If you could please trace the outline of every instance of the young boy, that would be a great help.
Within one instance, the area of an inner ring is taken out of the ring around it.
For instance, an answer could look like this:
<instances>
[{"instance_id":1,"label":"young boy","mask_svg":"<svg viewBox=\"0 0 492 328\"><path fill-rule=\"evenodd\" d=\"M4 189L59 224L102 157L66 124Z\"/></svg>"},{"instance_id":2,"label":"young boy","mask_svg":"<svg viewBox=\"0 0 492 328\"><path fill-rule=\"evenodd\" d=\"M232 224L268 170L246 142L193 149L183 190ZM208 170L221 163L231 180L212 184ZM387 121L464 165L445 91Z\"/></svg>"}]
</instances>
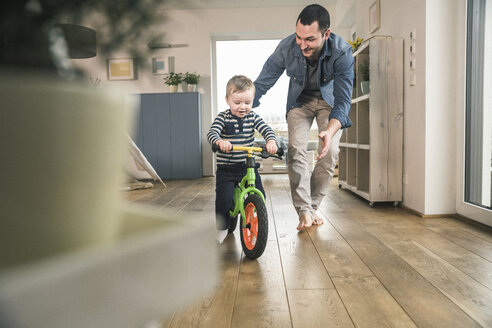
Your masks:
<instances>
[{"instance_id":1,"label":"young boy","mask_svg":"<svg viewBox=\"0 0 492 328\"><path fill-rule=\"evenodd\" d=\"M255 93L255 86L250 79L241 75L231 77L226 86L226 101L230 108L218 114L207 135L210 144L216 144L221 148L217 155L216 194L215 202L217 239L221 244L227 235L230 224L229 212L233 203L233 193L235 182L240 182L246 171L246 163L247 153L243 151L232 151L232 146L253 146L255 128L266 139L266 150L271 154L275 154L277 150L276 138L272 129L264 122L262 118L251 110ZM260 176L256 168L256 187L265 195Z\"/></svg>"}]
</instances>

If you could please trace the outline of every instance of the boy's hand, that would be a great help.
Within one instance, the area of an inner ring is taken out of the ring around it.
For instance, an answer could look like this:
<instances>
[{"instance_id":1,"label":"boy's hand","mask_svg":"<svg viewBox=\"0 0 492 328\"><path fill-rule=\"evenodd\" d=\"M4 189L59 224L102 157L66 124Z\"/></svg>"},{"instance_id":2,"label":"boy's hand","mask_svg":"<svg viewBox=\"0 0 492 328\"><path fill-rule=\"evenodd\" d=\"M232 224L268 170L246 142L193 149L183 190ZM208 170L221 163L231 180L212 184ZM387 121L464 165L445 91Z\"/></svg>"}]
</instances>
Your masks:
<instances>
[{"instance_id":1,"label":"boy's hand","mask_svg":"<svg viewBox=\"0 0 492 328\"><path fill-rule=\"evenodd\" d=\"M275 140L270 140L266 142L266 149L268 153L273 154L273 155L277 153L277 145Z\"/></svg>"},{"instance_id":2,"label":"boy's hand","mask_svg":"<svg viewBox=\"0 0 492 328\"><path fill-rule=\"evenodd\" d=\"M218 140L216 143L220 148L221 151L225 153L229 153L232 149L232 144L228 141L222 140Z\"/></svg>"}]
</instances>

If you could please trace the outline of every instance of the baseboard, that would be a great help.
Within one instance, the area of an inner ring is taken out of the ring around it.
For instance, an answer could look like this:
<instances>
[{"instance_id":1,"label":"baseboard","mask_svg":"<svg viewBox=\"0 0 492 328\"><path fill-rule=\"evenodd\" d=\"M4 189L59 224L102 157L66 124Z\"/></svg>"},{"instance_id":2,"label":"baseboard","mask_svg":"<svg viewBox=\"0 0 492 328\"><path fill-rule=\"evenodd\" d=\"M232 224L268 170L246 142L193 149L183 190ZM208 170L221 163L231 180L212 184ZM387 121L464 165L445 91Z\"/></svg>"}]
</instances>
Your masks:
<instances>
[{"instance_id":1,"label":"baseboard","mask_svg":"<svg viewBox=\"0 0 492 328\"><path fill-rule=\"evenodd\" d=\"M424 214L411 208L404 205L401 205L401 207L411 213L423 218L440 218L453 217L457 217L456 214Z\"/></svg>"}]
</instances>

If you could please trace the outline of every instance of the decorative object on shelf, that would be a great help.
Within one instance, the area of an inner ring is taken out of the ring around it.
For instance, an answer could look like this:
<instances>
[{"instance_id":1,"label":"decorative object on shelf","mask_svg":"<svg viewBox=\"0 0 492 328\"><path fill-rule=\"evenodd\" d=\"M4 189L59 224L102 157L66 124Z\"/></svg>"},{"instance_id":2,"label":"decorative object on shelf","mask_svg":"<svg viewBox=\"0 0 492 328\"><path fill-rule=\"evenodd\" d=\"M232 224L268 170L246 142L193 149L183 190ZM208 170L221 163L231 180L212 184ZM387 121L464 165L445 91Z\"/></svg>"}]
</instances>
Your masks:
<instances>
[{"instance_id":1,"label":"decorative object on shelf","mask_svg":"<svg viewBox=\"0 0 492 328\"><path fill-rule=\"evenodd\" d=\"M136 80L135 67L135 62L133 58L125 58L123 59L108 59L107 64L107 68L108 80Z\"/></svg>"},{"instance_id":2,"label":"decorative object on shelf","mask_svg":"<svg viewBox=\"0 0 492 328\"><path fill-rule=\"evenodd\" d=\"M363 95L368 94L370 91L370 86L369 63L366 59L365 61L361 63L359 67L359 71L361 79L361 90Z\"/></svg>"},{"instance_id":3,"label":"decorative object on shelf","mask_svg":"<svg viewBox=\"0 0 492 328\"><path fill-rule=\"evenodd\" d=\"M357 50L361 44L363 40L362 38L358 37L352 41L348 41L348 42L352 47L352 52L356 52Z\"/></svg>"},{"instance_id":4,"label":"decorative object on shelf","mask_svg":"<svg viewBox=\"0 0 492 328\"><path fill-rule=\"evenodd\" d=\"M161 74L168 74L169 72L169 62L168 57L162 57L160 58L152 58L152 74L158 75Z\"/></svg>"},{"instance_id":5,"label":"decorative object on shelf","mask_svg":"<svg viewBox=\"0 0 492 328\"><path fill-rule=\"evenodd\" d=\"M200 75L195 72L194 73L186 72L183 79L187 86L187 91L190 92L196 92L198 83L200 78Z\"/></svg>"},{"instance_id":6,"label":"decorative object on shelf","mask_svg":"<svg viewBox=\"0 0 492 328\"><path fill-rule=\"evenodd\" d=\"M183 82L183 77L181 73L178 73L170 72L168 76L164 77L164 83L170 87L170 91L173 92L177 92L178 86L179 84Z\"/></svg>"},{"instance_id":7,"label":"decorative object on shelf","mask_svg":"<svg viewBox=\"0 0 492 328\"><path fill-rule=\"evenodd\" d=\"M370 33L372 33L376 31L376 30L380 28L381 19L380 12L380 0L377 0L370 6L369 11L369 29Z\"/></svg>"}]
</instances>

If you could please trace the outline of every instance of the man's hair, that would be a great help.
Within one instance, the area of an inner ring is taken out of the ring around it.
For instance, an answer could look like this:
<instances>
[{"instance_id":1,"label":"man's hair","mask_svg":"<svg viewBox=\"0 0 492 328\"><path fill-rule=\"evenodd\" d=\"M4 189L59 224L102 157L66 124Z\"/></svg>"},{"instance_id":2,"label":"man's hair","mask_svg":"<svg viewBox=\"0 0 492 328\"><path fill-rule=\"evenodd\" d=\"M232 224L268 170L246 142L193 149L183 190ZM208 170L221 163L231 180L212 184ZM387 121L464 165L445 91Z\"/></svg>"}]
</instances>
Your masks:
<instances>
[{"instance_id":1,"label":"man's hair","mask_svg":"<svg viewBox=\"0 0 492 328\"><path fill-rule=\"evenodd\" d=\"M233 93L246 91L248 89L252 88L254 92L255 88L254 83L253 84L252 80L245 76L241 75L236 75L231 78L228 82L226 88L226 97L228 97Z\"/></svg>"},{"instance_id":2,"label":"man's hair","mask_svg":"<svg viewBox=\"0 0 492 328\"><path fill-rule=\"evenodd\" d=\"M328 11L323 7L317 4L311 4L304 8L297 18L296 25L299 20L302 25L310 25L317 20L319 29L323 34L330 26L330 16Z\"/></svg>"}]
</instances>

